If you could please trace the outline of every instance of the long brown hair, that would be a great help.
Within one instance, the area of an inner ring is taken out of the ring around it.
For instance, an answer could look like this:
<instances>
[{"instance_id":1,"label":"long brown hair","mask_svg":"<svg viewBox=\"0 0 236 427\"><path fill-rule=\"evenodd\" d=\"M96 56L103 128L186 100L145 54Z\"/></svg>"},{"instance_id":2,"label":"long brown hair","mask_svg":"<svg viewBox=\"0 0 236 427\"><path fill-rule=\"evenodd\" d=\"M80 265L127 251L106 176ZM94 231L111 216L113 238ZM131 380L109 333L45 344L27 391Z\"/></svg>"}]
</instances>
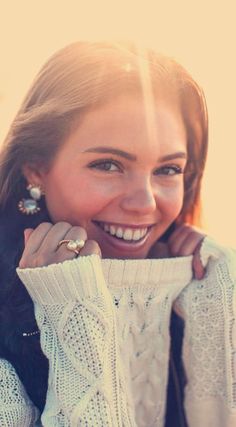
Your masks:
<instances>
[{"instance_id":1,"label":"long brown hair","mask_svg":"<svg viewBox=\"0 0 236 427\"><path fill-rule=\"evenodd\" d=\"M185 187L183 208L178 221L187 221L193 224L199 223L200 213L200 193L201 181L206 159L208 135L208 122L206 105L203 93L201 89L184 68L172 59L159 54L150 49L140 50L135 44L78 42L66 47L54 54L43 67L35 79L22 105L11 126L8 134L2 146L0 157L0 206L2 210L11 201L17 202L21 197L26 185L22 172L22 165L32 163L49 167L58 149L75 124L78 125L80 118L89 110L117 96L121 93L142 93L143 97L148 94L154 99L158 99L158 95L164 92L168 95L177 97L180 109L186 129L187 139L188 160L185 175Z\"/></svg>"}]
</instances>

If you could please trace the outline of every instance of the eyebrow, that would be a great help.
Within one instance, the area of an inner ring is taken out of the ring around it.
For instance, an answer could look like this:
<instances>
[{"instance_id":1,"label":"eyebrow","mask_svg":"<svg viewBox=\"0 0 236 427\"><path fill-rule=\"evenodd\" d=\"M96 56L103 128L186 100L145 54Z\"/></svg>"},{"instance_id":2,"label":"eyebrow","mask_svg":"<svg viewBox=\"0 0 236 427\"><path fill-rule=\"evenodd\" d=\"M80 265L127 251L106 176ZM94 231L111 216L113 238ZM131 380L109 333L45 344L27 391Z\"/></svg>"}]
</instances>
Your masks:
<instances>
[{"instance_id":1,"label":"eyebrow","mask_svg":"<svg viewBox=\"0 0 236 427\"><path fill-rule=\"evenodd\" d=\"M118 149L109 147L101 146L99 147L94 147L83 151L83 153L105 153L114 154L129 160L132 161L136 161L137 157L134 155L125 151ZM187 157L187 152L183 152L179 151L181 152L177 152L167 155L166 155L160 158L159 161L167 161L172 160L178 158L186 159Z\"/></svg>"}]
</instances>

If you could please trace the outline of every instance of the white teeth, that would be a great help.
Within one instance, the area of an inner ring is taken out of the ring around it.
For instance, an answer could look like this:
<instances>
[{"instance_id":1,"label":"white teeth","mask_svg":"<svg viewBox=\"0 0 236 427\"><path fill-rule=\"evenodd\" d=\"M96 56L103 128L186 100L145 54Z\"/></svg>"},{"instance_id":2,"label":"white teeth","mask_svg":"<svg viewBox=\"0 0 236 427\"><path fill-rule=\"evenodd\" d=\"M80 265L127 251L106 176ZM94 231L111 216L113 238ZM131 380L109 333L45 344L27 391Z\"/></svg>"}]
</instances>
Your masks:
<instances>
[{"instance_id":1,"label":"white teeth","mask_svg":"<svg viewBox=\"0 0 236 427\"><path fill-rule=\"evenodd\" d=\"M108 230L110 234L115 235L116 234L116 230L114 226L109 226L109 229Z\"/></svg>"},{"instance_id":2,"label":"white teeth","mask_svg":"<svg viewBox=\"0 0 236 427\"><path fill-rule=\"evenodd\" d=\"M146 228L142 230L141 231L141 237L143 237L147 232L147 228Z\"/></svg>"},{"instance_id":3,"label":"white teeth","mask_svg":"<svg viewBox=\"0 0 236 427\"><path fill-rule=\"evenodd\" d=\"M139 240L142 236L142 231L140 230L135 230L133 236L133 240Z\"/></svg>"},{"instance_id":4,"label":"white teeth","mask_svg":"<svg viewBox=\"0 0 236 427\"><path fill-rule=\"evenodd\" d=\"M144 228L146 229L143 229L143 233L142 237L146 235L148 231L148 228Z\"/></svg>"},{"instance_id":5,"label":"white teeth","mask_svg":"<svg viewBox=\"0 0 236 427\"><path fill-rule=\"evenodd\" d=\"M133 233L131 229L126 229L124 233L123 234L123 239L126 240L132 240Z\"/></svg>"},{"instance_id":6,"label":"white teeth","mask_svg":"<svg viewBox=\"0 0 236 427\"><path fill-rule=\"evenodd\" d=\"M122 229L123 228L119 227L118 228L116 231L115 235L120 238L123 238L123 234L124 234Z\"/></svg>"},{"instance_id":7,"label":"white teeth","mask_svg":"<svg viewBox=\"0 0 236 427\"><path fill-rule=\"evenodd\" d=\"M139 240L147 234L148 228L142 229L136 229L136 230L128 228L124 229L121 227L116 228L114 225L102 224L101 224L104 230L105 231L114 236L114 235L118 237L119 238L123 238L123 239L128 241L132 240L137 241Z\"/></svg>"}]
</instances>

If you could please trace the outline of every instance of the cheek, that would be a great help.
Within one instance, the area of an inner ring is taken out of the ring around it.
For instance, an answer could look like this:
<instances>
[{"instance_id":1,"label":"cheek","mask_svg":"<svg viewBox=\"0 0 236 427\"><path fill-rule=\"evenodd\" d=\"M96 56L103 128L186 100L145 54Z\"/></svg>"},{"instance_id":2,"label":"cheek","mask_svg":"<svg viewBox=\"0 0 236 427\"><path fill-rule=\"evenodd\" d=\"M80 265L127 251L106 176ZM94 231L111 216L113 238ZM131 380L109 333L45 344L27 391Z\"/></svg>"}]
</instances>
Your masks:
<instances>
[{"instance_id":1,"label":"cheek","mask_svg":"<svg viewBox=\"0 0 236 427\"><path fill-rule=\"evenodd\" d=\"M77 196L81 203L90 211L97 211L104 209L108 205L112 203L118 193L112 184L108 182L103 182L96 180L83 179L78 186Z\"/></svg>"},{"instance_id":2,"label":"cheek","mask_svg":"<svg viewBox=\"0 0 236 427\"><path fill-rule=\"evenodd\" d=\"M168 218L172 219L177 217L181 210L183 205L184 191L183 183L179 183L179 185L163 189L160 196L159 201L159 207ZM157 203L158 205L158 200Z\"/></svg>"},{"instance_id":3,"label":"cheek","mask_svg":"<svg viewBox=\"0 0 236 427\"><path fill-rule=\"evenodd\" d=\"M89 178L88 175L84 176L83 174L66 175L59 174L55 175L51 174L50 178L47 182L46 195L45 195L47 207L50 215L53 221L56 222L63 220L73 223L79 222L84 224L96 215L108 205L109 205L114 198L114 186L109 182L103 182Z\"/></svg>"}]
</instances>

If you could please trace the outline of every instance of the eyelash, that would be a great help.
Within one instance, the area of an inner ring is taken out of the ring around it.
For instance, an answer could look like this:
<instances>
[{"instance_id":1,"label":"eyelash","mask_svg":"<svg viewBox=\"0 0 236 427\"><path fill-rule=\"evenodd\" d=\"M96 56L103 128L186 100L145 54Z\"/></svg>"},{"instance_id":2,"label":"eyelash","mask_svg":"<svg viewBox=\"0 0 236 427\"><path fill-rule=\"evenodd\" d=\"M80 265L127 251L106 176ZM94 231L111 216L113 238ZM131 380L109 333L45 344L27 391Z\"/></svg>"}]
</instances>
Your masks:
<instances>
[{"instance_id":1,"label":"eyelash","mask_svg":"<svg viewBox=\"0 0 236 427\"><path fill-rule=\"evenodd\" d=\"M183 169L180 166L176 165L164 165L157 169L157 175L173 176L178 175L183 173ZM112 173L114 171L101 167L107 164L112 165L114 165L120 169L122 169L121 165L119 162L115 161L112 159L104 159L94 162L89 165L89 168L93 169L97 169L102 171L104 172L108 172ZM168 172L172 171L171 172L171 173ZM166 172L168 173L163 173Z\"/></svg>"},{"instance_id":2,"label":"eyelash","mask_svg":"<svg viewBox=\"0 0 236 427\"><path fill-rule=\"evenodd\" d=\"M121 165L117 162L112 159L103 159L98 161L97 161L90 164L89 167L94 169L98 167L96 166L99 166L101 171L110 172L114 172L107 169L100 167L103 165L108 164L112 164L116 166L121 169Z\"/></svg>"},{"instance_id":3,"label":"eyelash","mask_svg":"<svg viewBox=\"0 0 236 427\"><path fill-rule=\"evenodd\" d=\"M180 166L174 165L167 165L160 167L158 170L158 174L159 176L161 171L163 175L168 176L173 176L181 174L183 174L183 170ZM163 173L165 170L170 172L170 171L174 173Z\"/></svg>"}]
</instances>

